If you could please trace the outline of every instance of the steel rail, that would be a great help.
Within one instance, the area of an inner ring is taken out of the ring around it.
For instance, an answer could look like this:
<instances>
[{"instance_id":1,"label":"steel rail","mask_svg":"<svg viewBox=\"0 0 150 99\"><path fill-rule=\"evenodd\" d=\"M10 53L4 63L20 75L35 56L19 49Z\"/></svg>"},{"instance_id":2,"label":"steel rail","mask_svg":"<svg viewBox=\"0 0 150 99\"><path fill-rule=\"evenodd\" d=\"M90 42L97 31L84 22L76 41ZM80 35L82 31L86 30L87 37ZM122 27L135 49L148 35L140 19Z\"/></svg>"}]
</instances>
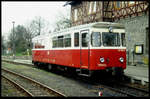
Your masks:
<instances>
[{"instance_id":1,"label":"steel rail","mask_svg":"<svg viewBox=\"0 0 150 99\"><path fill-rule=\"evenodd\" d=\"M117 89L103 84L91 81L85 79L75 78L82 81L83 81L87 83L93 84L97 86L100 86L104 88L111 89L109 90L114 91L118 93L123 94L126 96L132 97L136 97L136 95L134 95L127 93L123 91L121 91Z\"/></svg>"},{"instance_id":2,"label":"steel rail","mask_svg":"<svg viewBox=\"0 0 150 99\"><path fill-rule=\"evenodd\" d=\"M2 77L3 78L11 83L17 88L18 88L19 91L23 91L24 94L25 92L26 96L34 97L33 96L33 94L32 94L20 85L14 81L3 75L1 75Z\"/></svg>"},{"instance_id":3,"label":"steel rail","mask_svg":"<svg viewBox=\"0 0 150 99\"><path fill-rule=\"evenodd\" d=\"M138 90L142 92L149 93L149 92L150 91L139 88L133 87L127 84L121 83L116 83L119 84L121 86L127 87L133 89Z\"/></svg>"},{"instance_id":4,"label":"steel rail","mask_svg":"<svg viewBox=\"0 0 150 99\"><path fill-rule=\"evenodd\" d=\"M139 96L134 94L127 91L122 90L124 89L124 86L125 87L131 90L132 88L132 90L136 90L140 92L144 92L146 94L144 95L149 94L149 92L141 89L129 86L126 85L122 83L118 82L114 81L116 82L112 81L114 82L111 81L108 81L106 85L103 84L105 83L97 83L97 82L93 84L97 84L95 85L100 86L98 85L103 86L110 89L120 93L125 94L128 96L133 97L139 97ZM123 87L123 88L111 87L110 84L114 86L118 86L118 85ZM108 84L110 85L107 85Z\"/></svg>"},{"instance_id":5,"label":"steel rail","mask_svg":"<svg viewBox=\"0 0 150 99\"><path fill-rule=\"evenodd\" d=\"M129 97L139 97L140 96L132 93L130 91L123 90L123 88L112 87L114 83L110 83L108 80L106 83L104 81L103 83L96 82L85 78L85 79L78 77L74 79L80 80L80 81L83 81L83 82L89 83L89 84L93 84L98 87L100 86L104 88L106 88L118 93L122 94ZM147 92L144 94L147 95ZM140 91L140 90L137 90L137 91ZM112 84L110 85L110 84ZM108 84L109 84L109 85ZM116 85L116 84L115 84ZM111 86L112 85L112 86ZM96 90L95 90L96 91Z\"/></svg>"},{"instance_id":6,"label":"steel rail","mask_svg":"<svg viewBox=\"0 0 150 99\"><path fill-rule=\"evenodd\" d=\"M45 85L41 83L30 78L20 74L14 72L9 70L7 70L3 68L2 69L2 70L14 75L18 76L25 79L30 81L38 85L43 88L49 92L54 94L56 96L61 97L65 97L67 96L63 94Z\"/></svg>"}]
</instances>

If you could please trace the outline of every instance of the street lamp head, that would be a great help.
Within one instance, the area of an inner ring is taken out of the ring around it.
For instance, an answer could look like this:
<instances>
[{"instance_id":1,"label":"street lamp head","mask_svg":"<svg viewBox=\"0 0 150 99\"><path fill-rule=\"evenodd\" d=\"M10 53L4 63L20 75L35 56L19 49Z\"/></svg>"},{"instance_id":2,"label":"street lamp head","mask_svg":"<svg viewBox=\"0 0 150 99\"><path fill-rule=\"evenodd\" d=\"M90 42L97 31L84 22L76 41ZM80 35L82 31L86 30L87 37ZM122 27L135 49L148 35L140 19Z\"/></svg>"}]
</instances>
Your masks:
<instances>
[{"instance_id":1,"label":"street lamp head","mask_svg":"<svg viewBox=\"0 0 150 99\"><path fill-rule=\"evenodd\" d=\"M12 23L15 23L15 21L12 21Z\"/></svg>"}]
</instances>

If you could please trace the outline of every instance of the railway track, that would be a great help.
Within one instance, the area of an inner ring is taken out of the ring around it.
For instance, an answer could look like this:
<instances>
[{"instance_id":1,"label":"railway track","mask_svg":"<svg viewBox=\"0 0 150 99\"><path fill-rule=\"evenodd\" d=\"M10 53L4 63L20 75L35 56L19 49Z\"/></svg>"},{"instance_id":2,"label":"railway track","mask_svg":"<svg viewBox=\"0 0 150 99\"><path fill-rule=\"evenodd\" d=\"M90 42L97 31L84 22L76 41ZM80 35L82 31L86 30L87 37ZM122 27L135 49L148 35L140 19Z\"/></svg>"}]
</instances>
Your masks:
<instances>
[{"instance_id":1,"label":"railway track","mask_svg":"<svg viewBox=\"0 0 150 99\"><path fill-rule=\"evenodd\" d=\"M24 91L27 95L32 97L37 96L44 96L59 97L66 97L65 95L53 89L48 87L48 86L41 84L41 83L34 80L28 77L26 77L17 73L13 72L9 70L7 70L3 68L2 69L2 77L3 77L16 84L16 87L17 85L20 89L24 90Z\"/></svg>"},{"instance_id":2,"label":"railway track","mask_svg":"<svg viewBox=\"0 0 150 99\"><path fill-rule=\"evenodd\" d=\"M121 94L118 96L123 96L134 97L149 96L149 92L148 90L144 90L140 88L132 87L130 85L123 83L119 83L115 81L115 82L110 80L108 81L109 80L106 81L98 82L98 80L89 80L88 78L80 77L75 77L73 78L79 81L82 81L86 83L92 84L95 88L99 88L96 90L91 89L93 90L91 91L99 92L97 91L102 91L105 89L108 91L112 91L116 93L117 95L117 93ZM8 61L4 61L7 62L15 64L20 64L30 66L28 65L30 64L20 63L12 62ZM64 74L62 74L68 77L69 77L67 73L66 75ZM31 66L35 67L34 66L34 65L30 65ZM99 90L99 89L103 89L103 90ZM72 79L72 76L71 77Z\"/></svg>"},{"instance_id":3,"label":"railway track","mask_svg":"<svg viewBox=\"0 0 150 99\"><path fill-rule=\"evenodd\" d=\"M117 92L117 93L115 94L120 93L120 96L134 97L138 97L145 96L143 97L147 96L145 97L149 96L149 92L148 90L144 90L140 88L131 87L131 86L126 84L122 82L120 84L120 82L116 80L117 81L111 81L113 80L109 79L106 81L104 80L103 82L102 80L98 82L96 80L95 82L95 78L92 82L92 80L84 79L80 79L83 80L85 81L83 82L87 82L94 85L96 87L94 88L101 89L105 90L105 88L109 90ZM98 90L95 90L95 91L99 91ZM101 91L103 90L99 90L100 91Z\"/></svg>"},{"instance_id":4,"label":"railway track","mask_svg":"<svg viewBox=\"0 0 150 99\"><path fill-rule=\"evenodd\" d=\"M140 97L143 96L141 97L145 96L149 96L149 92L148 91L144 91L140 89L127 86L123 85L125 84L115 83L117 84L111 83L111 85L108 85L106 84L102 86L105 86L105 88L108 88L117 92L126 96L133 97ZM101 86L103 85L101 84L97 86Z\"/></svg>"},{"instance_id":5,"label":"railway track","mask_svg":"<svg viewBox=\"0 0 150 99\"><path fill-rule=\"evenodd\" d=\"M5 62L18 65L23 65L35 67L33 66L35 65L31 64L21 63L12 61L4 60L1 61Z\"/></svg>"},{"instance_id":6,"label":"railway track","mask_svg":"<svg viewBox=\"0 0 150 99\"><path fill-rule=\"evenodd\" d=\"M23 96L33 97L31 96L33 95L21 86L12 80L3 75L1 75L3 81L4 79L6 84L6 82L9 83L9 86L15 86L15 87L17 90L18 91L23 94Z\"/></svg>"},{"instance_id":7,"label":"railway track","mask_svg":"<svg viewBox=\"0 0 150 99\"><path fill-rule=\"evenodd\" d=\"M144 89L136 87L131 86L130 84L120 83L117 82L116 84L120 86L125 87L129 89L137 90L146 94L149 94L149 90L148 89Z\"/></svg>"}]
</instances>

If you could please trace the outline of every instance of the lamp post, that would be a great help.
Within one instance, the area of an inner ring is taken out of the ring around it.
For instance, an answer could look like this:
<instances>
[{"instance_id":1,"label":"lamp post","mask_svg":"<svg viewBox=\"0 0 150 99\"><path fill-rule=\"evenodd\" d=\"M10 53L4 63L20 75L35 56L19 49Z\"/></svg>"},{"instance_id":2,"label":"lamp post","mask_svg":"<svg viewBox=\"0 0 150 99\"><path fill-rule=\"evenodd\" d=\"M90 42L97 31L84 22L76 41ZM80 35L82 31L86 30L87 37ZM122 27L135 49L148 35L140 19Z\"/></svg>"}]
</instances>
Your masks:
<instances>
[{"instance_id":1,"label":"lamp post","mask_svg":"<svg viewBox=\"0 0 150 99\"><path fill-rule=\"evenodd\" d=\"M12 21L13 25L13 59L15 59L15 40L14 27L15 21Z\"/></svg>"}]
</instances>

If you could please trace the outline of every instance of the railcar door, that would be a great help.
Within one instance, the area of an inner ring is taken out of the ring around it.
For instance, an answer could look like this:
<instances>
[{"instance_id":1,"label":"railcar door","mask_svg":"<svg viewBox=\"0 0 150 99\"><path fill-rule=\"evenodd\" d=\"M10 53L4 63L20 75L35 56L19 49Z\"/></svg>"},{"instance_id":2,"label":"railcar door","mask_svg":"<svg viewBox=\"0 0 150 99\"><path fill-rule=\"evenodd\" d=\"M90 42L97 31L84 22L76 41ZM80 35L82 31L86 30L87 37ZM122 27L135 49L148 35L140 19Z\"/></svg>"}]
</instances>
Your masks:
<instances>
[{"instance_id":1,"label":"railcar door","mask_svg":"<svg viewBox=\"0 0 150 99\"><path fill-rule=\"evenodd\" d=\"M89 69L89 30L83 30L85 31L80 31L80 68Z\"/></svg>"}]
</instances>

